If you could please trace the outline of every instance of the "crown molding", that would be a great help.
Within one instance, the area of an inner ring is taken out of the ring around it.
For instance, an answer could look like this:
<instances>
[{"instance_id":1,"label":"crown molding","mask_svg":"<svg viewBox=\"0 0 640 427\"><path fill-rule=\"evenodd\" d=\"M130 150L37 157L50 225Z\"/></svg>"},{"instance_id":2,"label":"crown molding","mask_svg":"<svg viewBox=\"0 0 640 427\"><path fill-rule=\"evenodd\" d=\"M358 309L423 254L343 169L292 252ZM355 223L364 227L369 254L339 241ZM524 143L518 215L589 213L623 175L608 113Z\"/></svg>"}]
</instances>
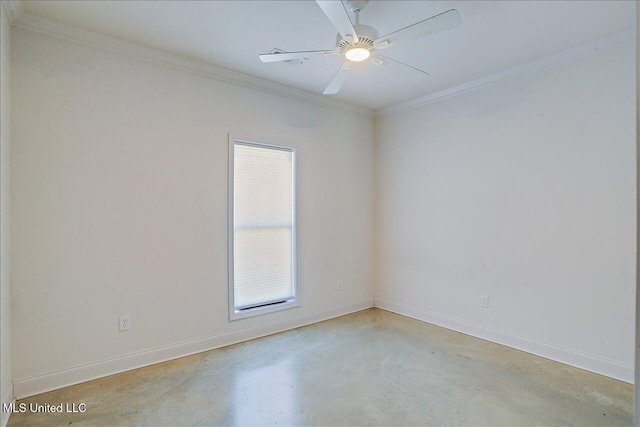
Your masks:
<instances>
[{"instance_id":1,"label":"crown molding","mask_svg":"<svg viewBox=\"0 0 640 427\"><path fill-rule=\"evenodd\" d=\"M21 16L23 12L23 6L21 1L16 1L2 0L2 7L6 14L9 21L10 25L14 25L18 21Z\"/></svg>"},{"instance_id":2,"label":"crown molding","mask_svg":"<svg viewBox=\"0 0 640 427\"><path fill-rule=\"evenodd\" d=\"M630 28L579 46L528 62L518 66L506 69L497 73L438 92L399 103L392 106L376 110L375 119L397 114L401 112L420 107L507 80L538 72L595 54L625 45L632 44L635 40L636 28Z\"/></svg>"},{"instance_id":3,"label":"crown molding","mask_svg":"<svg viewBox=\"0 0 640 427\"><path fill-rule=\"evenodd\" d=\"M423 106L504 81L540 71L608 50L635 42L635 28L630 28L579 46L541 58L438 92L406 101L374 111L369 109L328 98L324 96L200 61L140 45L54 21L25 12L20 1L11 1L3 0L2 4L11 24L19 28L55 37L180 70L264 92L277 95L369 119L386 117L405 111Z\"/></svg>"},{"instance_id":4,"label":"crown molding","mask_svg":"<svg viewBox=\"0 0 640 427\"><path fill-rule=\"evenodd\" d=\"M373 110L336 100L317 94L221 67L212 64L129 42L44 18L24 12L13 23L16 27L42 34L142 60L240 86L335 110L372 120L374 116Z\"/></svg>"}]
</instances>

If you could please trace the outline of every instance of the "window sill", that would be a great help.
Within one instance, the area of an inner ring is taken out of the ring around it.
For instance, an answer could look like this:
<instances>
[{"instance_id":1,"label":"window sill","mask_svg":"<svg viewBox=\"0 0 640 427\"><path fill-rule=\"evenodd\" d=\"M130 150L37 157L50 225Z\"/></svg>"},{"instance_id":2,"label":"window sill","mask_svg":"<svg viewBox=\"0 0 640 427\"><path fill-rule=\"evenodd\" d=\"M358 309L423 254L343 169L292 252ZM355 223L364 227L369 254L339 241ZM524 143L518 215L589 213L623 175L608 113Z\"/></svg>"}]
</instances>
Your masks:
<instances>
[{"instance_id":1,"label":"window sill","mask_svg":"<svg viewBox=\"0 0 640 427\"><path fill-rule=\"evenodd\" d=\"M235 310L232 312L230 312L229 320L234 321L247 318L254 317L290 309L299 307L300 305L298 300L291 300L280 304L243 310Z\"/></svg>"}]
</instances>

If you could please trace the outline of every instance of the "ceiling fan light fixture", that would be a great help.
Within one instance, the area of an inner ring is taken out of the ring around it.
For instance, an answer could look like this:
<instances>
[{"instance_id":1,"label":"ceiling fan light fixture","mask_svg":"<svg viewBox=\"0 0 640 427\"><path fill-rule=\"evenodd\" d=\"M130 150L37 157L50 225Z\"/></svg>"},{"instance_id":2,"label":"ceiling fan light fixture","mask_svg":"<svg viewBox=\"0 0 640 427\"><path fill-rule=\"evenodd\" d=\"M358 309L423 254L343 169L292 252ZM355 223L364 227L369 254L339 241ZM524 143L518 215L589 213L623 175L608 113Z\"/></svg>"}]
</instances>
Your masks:
<instances>
[{"instance_id":1,"label":"ceiling fan light fixture","mask_svg":"<svg viewBox=\"0 0 640 427\"><path fill-rule=\"evenodd\" d=\"M359 62L367 59L371 54L369 50L365 48L361 47L353 47L348 49L345 53L345 57L349 60L355 62Z\"/></svg>"}]
</instances>

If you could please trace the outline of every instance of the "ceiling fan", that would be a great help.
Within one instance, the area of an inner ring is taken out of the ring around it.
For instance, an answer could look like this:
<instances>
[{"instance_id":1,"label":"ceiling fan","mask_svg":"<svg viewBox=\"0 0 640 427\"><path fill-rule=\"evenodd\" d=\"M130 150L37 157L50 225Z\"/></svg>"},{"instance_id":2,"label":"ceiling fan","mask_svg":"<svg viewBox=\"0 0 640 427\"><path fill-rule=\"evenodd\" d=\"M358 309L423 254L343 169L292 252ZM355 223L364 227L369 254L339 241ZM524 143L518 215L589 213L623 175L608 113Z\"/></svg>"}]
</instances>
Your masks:
<instances>
[{"instance_id":1,"label":"ceiling fan","mask_svg":"<svg viewBox=\"0 0 640 427\"><path fill-rule=\"evenodd\" d=\"M456 10L452 9L416 23L381 37L380 38L375 28L359 23L359 14L366 6L369 0L346 0L347 6L355 15L355 25L353 25L343 2L339 0L315 0L338 31L336 48L332 50L324 50L293 52L286 52L275 49L272 53L262 54L258 57L264 62L290 61L305 60L310 56L341 55L345 56L345 61L322 94L335 94L340 90L354 64L367 60L372 64L378 66L387 66L409 70L416 78L421 79L429 75L424 71L379 54L377 51L393 46L405 41L448 30L461 25L461 18Z\"/></svg>"}]
</instances>

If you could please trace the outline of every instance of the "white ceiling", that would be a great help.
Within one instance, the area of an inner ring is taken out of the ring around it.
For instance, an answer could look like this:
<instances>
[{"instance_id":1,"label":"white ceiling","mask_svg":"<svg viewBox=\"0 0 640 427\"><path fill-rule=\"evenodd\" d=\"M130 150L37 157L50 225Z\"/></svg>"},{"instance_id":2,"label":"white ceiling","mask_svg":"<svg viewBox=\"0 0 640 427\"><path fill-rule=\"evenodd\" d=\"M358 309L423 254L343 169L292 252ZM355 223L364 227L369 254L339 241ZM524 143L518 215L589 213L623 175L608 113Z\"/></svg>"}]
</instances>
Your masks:
<instances>
[{"instance_id":1,"label":"white ceiling","mask_svg":"<svg viewBox=\"0 0 640 427\"><path fill-rule=\"evenodd\" d=\"M372 109L378 109L414 98L431 94L634 27L635 1L372 1L360 15L361 23L373 26L382 35L453 8L457 9L462 18L462 27L388 48L384 55L429 72L431 76L417 85L400 74L390 74L384 67L362 66L354 71L339 93L330 97ZM297 1L23 1L25 12L142 45L198 60L320 94L343 62L340 56L313 57L304 64L296 66L285 63L262 63L257 56L277 48L288 51L334 49L337 32L314 0Z\"/></svg>"}]
</instances>

